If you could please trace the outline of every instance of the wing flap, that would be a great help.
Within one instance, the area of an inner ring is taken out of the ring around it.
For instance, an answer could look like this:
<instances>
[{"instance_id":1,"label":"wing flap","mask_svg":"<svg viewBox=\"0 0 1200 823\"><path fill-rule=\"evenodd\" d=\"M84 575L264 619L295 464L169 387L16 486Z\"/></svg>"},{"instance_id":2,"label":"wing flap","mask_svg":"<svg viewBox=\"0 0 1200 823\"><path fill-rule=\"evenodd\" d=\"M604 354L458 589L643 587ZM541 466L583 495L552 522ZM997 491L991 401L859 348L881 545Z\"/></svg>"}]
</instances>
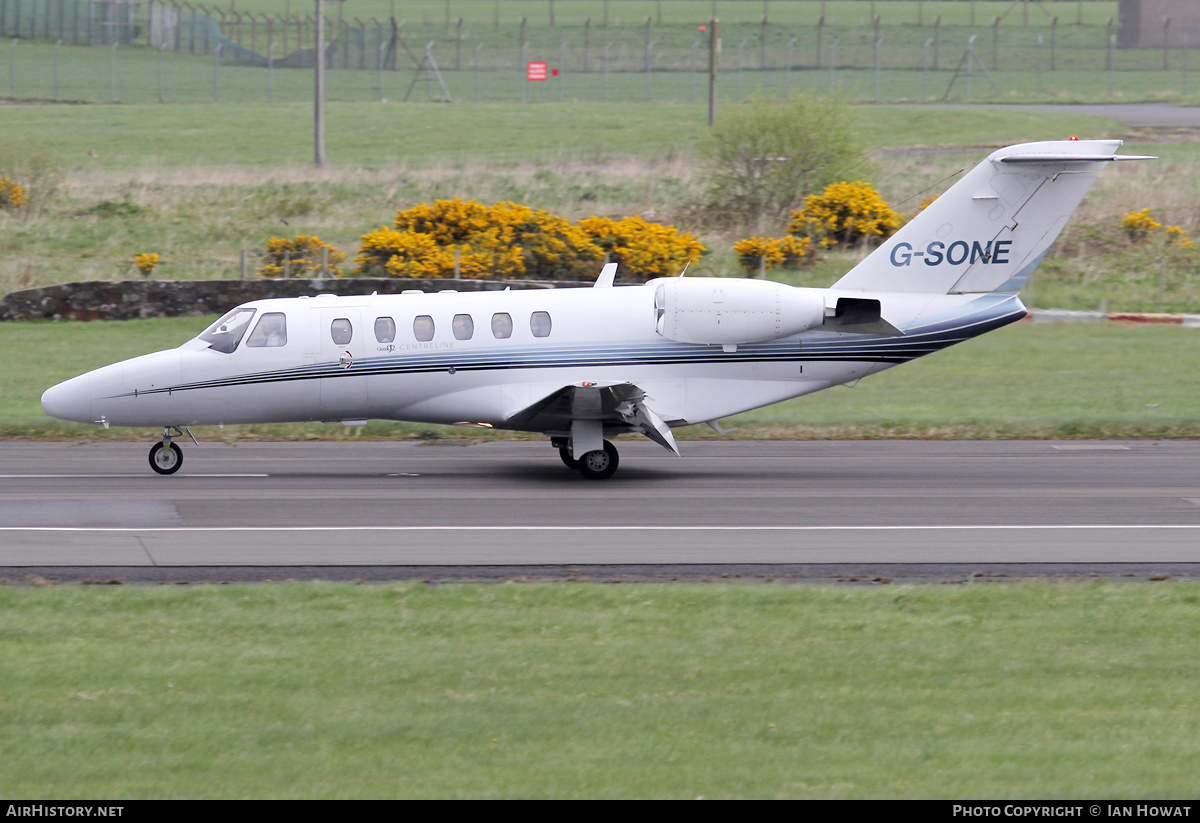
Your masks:
<instances>
[{"instance_id":1,"label":"wing flap","mask_svg":"<svg viewBox=\"0 0 1200 823\"><path fill-rule=\"evenodd\" d=\"M563 432L580 430L579 421L589 421L603 428L620 429L639 432L678 456L679 450L669 425L650 405L652 401L641 387L631 382L607 383L584 381L550 390L538 400L512 413L506 420L506 425L519 429L550 432L559 431ZM589 431L596 426L588 426Z\"/></svg>"}]
</instances>

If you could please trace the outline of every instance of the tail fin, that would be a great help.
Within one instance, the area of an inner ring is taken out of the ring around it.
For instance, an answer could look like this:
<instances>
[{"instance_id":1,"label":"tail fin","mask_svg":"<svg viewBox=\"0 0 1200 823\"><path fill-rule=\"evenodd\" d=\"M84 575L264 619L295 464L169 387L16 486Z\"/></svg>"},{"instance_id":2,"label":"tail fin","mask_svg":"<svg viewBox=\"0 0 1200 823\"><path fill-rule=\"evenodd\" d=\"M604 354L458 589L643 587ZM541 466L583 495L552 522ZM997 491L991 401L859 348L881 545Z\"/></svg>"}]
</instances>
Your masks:
<instances>
[{"instance_id":1,"label":"tail fin","mask_svg":"<svg viewBox=\"0 0 1200 823\"><path fill-rule=\"evenodd\" d=\"M962 293L1018 292L1026 283L1107 161L1146 158L1115 155L1121 140L1069 141L1025 143L1001 149L990 155L834 285L834 289L937 294Z\"/></svg>"}]
</instances>

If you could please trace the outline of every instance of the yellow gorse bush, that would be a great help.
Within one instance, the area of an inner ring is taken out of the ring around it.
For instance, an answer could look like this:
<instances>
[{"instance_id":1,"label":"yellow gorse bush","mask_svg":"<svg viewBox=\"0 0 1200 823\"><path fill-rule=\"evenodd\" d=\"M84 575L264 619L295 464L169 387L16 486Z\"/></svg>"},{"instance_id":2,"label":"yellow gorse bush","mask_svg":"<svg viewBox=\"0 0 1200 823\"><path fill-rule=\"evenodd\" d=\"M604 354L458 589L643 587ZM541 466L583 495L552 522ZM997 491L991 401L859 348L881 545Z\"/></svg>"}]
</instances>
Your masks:
<instances>
[{"instance_id":1,"label":"yellow gorse bush","mask_svg":"<svg viewBox=\"0 0 1200 823\"><path fill-rule=\"evenodd\" d=\"M733 250L738 256L739 265L745 272L753 274L761 269L770 270L783 263L784 255L779 246L779 241L772 238L754 236L737 241L733 245Z\"/></svg>"},{"instance_id":2,"label":"yellow gorse bush","mask_svg":"<svg viewBox=\"0 0 1200 823\"><path fill-rule=\"evenodd\" d=\"M1140 211L1126 213L1121 220L1121 227L1133 242L1138 243L1145 242L1153 230L1161 228L1162 224L1156 221L1150 214L1150 208L1146 207Z\"/></svg>"},{"instance_id":3,"label":"yellow gorse bush","mask_svg":"<svg viewBox=\"0 0 1200 823\"><path fill-rule=\"evenodd\" d=\"M706 250L695 236L688 232L681 232L673 226L650 222L638 215L617 220L599 217L590 217L579 221L580 228L608 255L609 261L618 263L626 274L644 280L653 278L678 275L687 264L697 262Z\"/></svg>"},{"instance_id":4,"label":"yellow gorse bush","mask_svg":"<svg viewBox=\"0 0 1200 823\"><path fill-rule=\"evenodd\" d=\"M322 250L325 249L326 274L338 277L342 275L341 265L345 259L345 255L334 246L321 241L319 237L300 234L292 239L271 237L257 275L264 277L312 277L320 271L322 264Z\"/></svg>"},{"instance_id":5,"label":"yellow gorse bush","mask_svg":"<svg viewBox=\"0 0 1200 823\"><path fill-rule=\"evenodd\" d=\"M811 243L808 237L798 238L790 235L780 239L760 237L745 238L734 243L733 249L738 256L740 266L746 273L754 273L762 269L769 270L779 266L789 269L796 269L815 259Z\"/></svg>"},{"instance_id":6,"label":"yellow gorse bush","mask_svg":"<svg viewBox=\"0 0 1200 823\"><path fill-rule=\"evenodd\" d=\"M856 245L861 242L875 243L892 235L900 226L900 215L887 204L873 187L861 181L832 183L821 193L808 196L802 208L793 212L787 233L799 237L817 237L822 248Z\"/></svg>"},{"instance_id":7,"label":"yellow gorse bush","mask_svg":"<svg viewBox=\"0 0 1200 823\"><path fill-rule=\"evenodd\" d=\"M1126 212L1123 216L1120 224L1132 243L1140 244L1148 242L1152 239L1152 235L1158 228L1164 228L1162 238L1168 246L1187 248L1193 247L1193 242L1181 226L1171 226L1165 227L1151 216L1149 206L1139 211Z\"/></svg>"},{"instance_id":8,"label":"yellow gorse bush","mask_svg":"<svg viewBox=\"0 0 1200 823\"><path fill-rule=\"evenodd\" d=\"M17 182L5 177L0 177L0 207L11 209L28 202L28 198L23 187Z\"/></svg>"},{"instance_id":9,"label":"yellow gorse bush","mask_svg":"<svg viewBox=\"0 0 1200 823\"><path fill-rule=\"evenodd\" d=\"M490 206L454 198L398 211L392 228L384 227L364 235L354 271L359 274L434 278L454 276L456 261L460 278L500 277L563 278L589 271L603 254L579 228L544 210L535 210L507 201Z\"/></svg>"},{"instance_id":10,"label":"yellow gorse bush","mask_svg":"<svg viewBox=\"0 0 1200 823\"><path fill-rule=\"evenodd\" d=\"M366 275L429 278L451 277L456 271L463 278L498 277L504 278L581 279L592 276L605 253L632 274L644 278L657 276L689 260L697 260L704 249L692 235L635 217L617 221L606 218L588 218L575 225L551 213L507 201L488 206L455 198L398 211L393 225L363 235L354 273Z\"/></svg>"},{"instance_id":11,"label":"yellow gorse bush","mask_svg":"<svg viewBox=\"0 0 1200 823\"><path fill-rule=\"evenodd\" d=\"M1172 226L1165 229L1166 240L1169 245L1177 246L1187 248L1193 247L1193 242L1187 235L1186 231L1181 226Z\"/></svg>"},{"instance_id":12,"label":"yellow gorse bush","mask_svg":"<svg viewBox=\"0 0 1200 823\"><path fill-rule=\"evenodd\" d=\"M141 253L134 256L134 263L141 273L143 277L148 277L159 262L159 255L156 253Z\"/></svg>"}]
</instances>

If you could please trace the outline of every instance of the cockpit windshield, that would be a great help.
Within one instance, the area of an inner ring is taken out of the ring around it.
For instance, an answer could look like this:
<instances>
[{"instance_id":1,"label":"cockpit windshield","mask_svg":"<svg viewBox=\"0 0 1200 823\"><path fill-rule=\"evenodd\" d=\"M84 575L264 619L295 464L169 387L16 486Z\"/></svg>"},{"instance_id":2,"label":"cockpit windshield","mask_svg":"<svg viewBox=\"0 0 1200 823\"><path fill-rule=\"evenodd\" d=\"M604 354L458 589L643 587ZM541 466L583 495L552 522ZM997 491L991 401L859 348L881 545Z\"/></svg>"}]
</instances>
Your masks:
<instances>
[{"instance_id":1,"label":"cockpit windshield","mask_svg":"<svg viewBox=\"0 0 1200 823\"><path fill-rule=\"evenodd\" d=\"M198 339L208 343L210 348L216 351L228 354L234 351L244 335L255 312L253 308L237 308L227 314L198 336Z\"/></svg>"}]
</instances>

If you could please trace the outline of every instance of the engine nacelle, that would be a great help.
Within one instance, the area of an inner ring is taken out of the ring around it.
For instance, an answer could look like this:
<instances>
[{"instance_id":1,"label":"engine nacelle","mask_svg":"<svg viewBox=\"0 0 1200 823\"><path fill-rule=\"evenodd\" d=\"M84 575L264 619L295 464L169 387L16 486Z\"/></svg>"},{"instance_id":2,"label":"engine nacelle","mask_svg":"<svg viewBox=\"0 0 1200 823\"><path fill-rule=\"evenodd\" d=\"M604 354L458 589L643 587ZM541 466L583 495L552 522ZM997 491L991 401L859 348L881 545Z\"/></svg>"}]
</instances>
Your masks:
<instances>
[{"instance_id":1,"label":"engine nacelle","mask_svg":"<svg viewBox=\"0 0 1200 823\"><path fill-rule=\"evenodd\" d=\"M793 335L822 324L825 317L825 303L823 295L768 281L741 279L679 277L659 280L655 295L656 332L669 339L689 343L731 345L771 340Z\"/></svg>"}]
</instances>

